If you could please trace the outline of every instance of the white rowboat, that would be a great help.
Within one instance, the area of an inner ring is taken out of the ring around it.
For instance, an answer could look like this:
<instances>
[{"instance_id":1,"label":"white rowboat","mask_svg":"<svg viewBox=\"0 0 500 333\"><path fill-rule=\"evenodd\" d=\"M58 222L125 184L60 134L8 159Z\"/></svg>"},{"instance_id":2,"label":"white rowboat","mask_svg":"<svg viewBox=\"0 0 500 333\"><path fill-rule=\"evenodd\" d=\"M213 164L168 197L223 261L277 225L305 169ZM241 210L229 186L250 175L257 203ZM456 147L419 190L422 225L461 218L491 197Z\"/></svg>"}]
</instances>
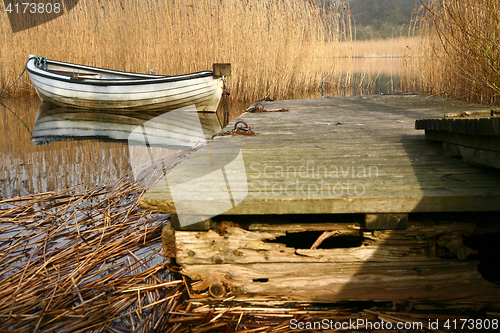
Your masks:
<instances>
[{"instance_id":1,"label":"white rowboat","mask_svg":"<svg viewBox=\"0 0 500 333\"><path fill-rule=\"evenodd\" d=\"M172 110L194 104L198 112L216 112L223 90L223 77L215 76L213 71L203 71L184 75L170 76L131 73L68 63L30 56L26 66L37 93L41 100L65 107L99 109L133 110L156 109L168 109Z\"/></svg>"}]
</instances>

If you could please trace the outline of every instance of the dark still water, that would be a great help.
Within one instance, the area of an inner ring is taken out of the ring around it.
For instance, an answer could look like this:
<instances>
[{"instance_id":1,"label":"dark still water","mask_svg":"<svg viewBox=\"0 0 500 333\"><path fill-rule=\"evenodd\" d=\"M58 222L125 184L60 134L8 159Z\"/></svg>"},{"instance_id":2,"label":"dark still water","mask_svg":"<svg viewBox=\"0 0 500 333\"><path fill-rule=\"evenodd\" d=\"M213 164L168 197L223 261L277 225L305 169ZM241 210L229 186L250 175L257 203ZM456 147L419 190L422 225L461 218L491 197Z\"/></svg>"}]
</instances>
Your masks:
<instances>
[{"instance_id":1,"label":"dark still water","mask_svg":"<svg viewBox=\"0 0 500 333\"><path fill-rule=\"evenodd\" d=\"M83 190L99 184L108 184L159 157L170 156L198 144L220 130L220 120L214 115L193 116L193 112L145 112L124 114L113 112L101 112L77 111L44 104L36 97L27 99L17 99L5 98L0 100L0 199L4 199L36 193L58 190L81 184ZM335 77L325 77L323 85L313 94L301 98L364 95L387 93L398 93L400 89L400 59L375 58L350 60L343 69L343 73ZM248 105L230 104L231 118L241 114Z\"/></svg>"}]
</instances>

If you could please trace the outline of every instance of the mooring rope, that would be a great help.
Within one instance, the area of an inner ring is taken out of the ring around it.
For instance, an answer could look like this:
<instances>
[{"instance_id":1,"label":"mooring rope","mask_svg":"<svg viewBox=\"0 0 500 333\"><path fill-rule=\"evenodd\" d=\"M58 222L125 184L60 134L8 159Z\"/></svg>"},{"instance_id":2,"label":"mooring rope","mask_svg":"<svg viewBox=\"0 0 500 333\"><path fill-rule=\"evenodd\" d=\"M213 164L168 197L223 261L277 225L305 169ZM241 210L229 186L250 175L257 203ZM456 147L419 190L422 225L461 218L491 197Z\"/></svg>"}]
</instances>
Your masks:
<instances>
[{"instance_id":1,"label":"mooring rope","mask_svg":"<svg viewBox=\"0 0 500 333\"><path fill-rule=\"evenodd\" d=\"M41 69L46 71L48 70L47 65L47 59L43 56L42 56L39 58L35 56L33 56L28 59L35 58L36 58L35 62L35 66Z\"/></svg>"},{"instance_id":2,"label":"mooring rope","mask_svg":"<svg viewBox=\"0 0 500 333\"><path fill-rule=\"evenodd\" d=\"M22 76L26 70L26 67L25 67L22 72L19 76L10 86L0 93L0 95L2 95L12 87Z\"/></svg>"},{"instance_id":3,"label":"mooring rope","mask_svg":"<svg viewBox=\"0 0 500 333\"><path fill-rule=\"evenodd\" d=\"M30 56L28 60L28 61L34 58L35 59L35 65L41 69L43 70L47 70L46 58L43 56L39 57L35 56ZM0 102L1 105L3 106L13 114L23 125L28 131L31 135L33 134L25 122L14 112L8 107L4 104ZM6 92L22 77L26 70L26 65L25 67L17 79L8 87L3 91L0 94L0 96L4 94Z\"/></svg>"},{"instance_id":4,"label":"mooring rope","mask_svg":"<svg viewBox=\"0 0 500 333\"><path fill-rule=\"evenodd\" d=\"M223 115L224 119L223 120L223 128L228 125L229 121L229 114L228 97L230 94L228 89L227 88L226 83L226 79L227 78L223 77L223 88L222 99Z\"/></svg>"},{"instance_id":5,"label":"mooring rope","mask_svg":"<svg viewBox=\"0 0 500 333\"><path fill-rule=\"evenodd\" d=\"M10 111L14 116L18 118L18 119L24 126L26 128L30 134L31 136L32 134L32 132L31 131L25 122L15 113L8 107L4 104L0 102L0 104Z\"/></svg>"},{"instance_id":6,"label":"mooring rope","mask_svg":"<svg viewBox=\"0 0 500 333\"><path fill-rule=\"evenodd\" d=\"M35 65L41 69L43 70L47 70L46 59L44 56L39 57L41 58L34 56L30 56L28 60L28 61L33 58L35 58ZM0 96L4 94L7 91L22 77L26 70L26 65L22 72L16 80L8 87L3 91L0 94Z\"/></svg>"}]
</instances>

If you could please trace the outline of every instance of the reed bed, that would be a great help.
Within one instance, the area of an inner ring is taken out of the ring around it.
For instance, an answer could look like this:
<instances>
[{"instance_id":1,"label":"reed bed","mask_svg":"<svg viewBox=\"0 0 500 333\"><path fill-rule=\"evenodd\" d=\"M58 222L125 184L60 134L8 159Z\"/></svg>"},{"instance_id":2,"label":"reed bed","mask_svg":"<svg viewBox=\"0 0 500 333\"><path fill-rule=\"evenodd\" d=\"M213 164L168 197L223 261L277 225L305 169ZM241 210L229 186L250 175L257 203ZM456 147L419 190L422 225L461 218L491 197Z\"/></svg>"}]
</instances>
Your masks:
<instances>
[{"instance_id":1,"label":"reed bed","mask_svg":"<svg viewBox=\"0 0 500 333\"><path fill-rule=\"evenodd\" d=\"M322 79L321 84L315 92L310 92L297 96L288 96L291 98L306 98L326 96L348 96L374 94L381 76L389 76L394 78L399 84L399 77L401 73L401 66L406 64L407 60L413 57L409 50L416 50L420 43L420 39L415 37L397 37L390 39L364 40L360 41L350 39L339 42L334 45L337 52L325 55L322 62L327 63L335 63L336 69L333 71L326 71L322 73ZM394 89L388 88L389 93L395 93ZM405 92L415 92L416 90L409 89ZM405 75L411 74L409 71L405 71Z\"/></svg>"},{"instance_id":2,"label":"reed bed","mask_svg":"<svg viewBox=\"0 0 500 333\"><path fill-rule=\"evenodd\" d=\"M168 215L148 213L140 210L137 202L146 189L158 179L191 153L187 152L161 162L162 169L152 168L139 175L136 180L128 176L110 185L83 190L78 186L61 191L42 193L0 201L0 329L16 332L38 331L43 332L64 332L95 331L126 332L130 331L151 332L161 325L165 325L169 318L169 310L177 308L183 292L183 279L173 279L167 270L161 251L161 229L167 222Z\"/></svg>"},{"instance_id":3,"label":"reed bed","mask_svg":"<svg viewBox=\"0 0 500 333\"><path fill-rule=\"evenodd\" d=\"M493 0L474 1L470 0L461 1L457 0L434 0L429 2L424 11L413 21L418 28L420 43L418 48L412 52L416 57L407 61L406 68L414 70L418 73L417 79L424 92L441 96L492 105L498 105L500 101L500 2Z\"/></svg>"},{"instance_id":4,"label":"reed bed","mask_svg":"<svg viewBox=\"0 0 500 333\"><path fill-rule=\"evenodd\" d=\"M396 38L384 39L364 40L360 40L349 42L340 42L338 48L340 54L346 58L401 58L409 55L407 50L412 49L419 44L419 39L415 37L394 37Z\"/></svg>"},{"instance_id":5,"label":"reed bed","mask_svg":"<svg viewBox=\"0 0 500 333\"><path fill-rule=\"evenodd\" d=\"M209 69L214 62L232 62L233 75L228 82L233 98L237 100L253 101L266 95L276 98L283 98L293 93L316 89L321 83L322 73L335 71L335 61L324 63L323 56L335 54L337 42L352 38L349 8L344 4L332 5L327 9L316 5L313 1L293 0L270 1L200 0L161 1L151 0L140 1L124 0L119 2L104 0L98 1L80 0L74 8L57 19L27 30L12 33L5 10L1 10L0 35L2 42L2 52L0 58L0 89L4 89L12 83L23 69L29 54L43 55L47 58L127 71L172 75ZM15 96L35 93L26 74L9 92Z\"/></svg>"}]
</instances>

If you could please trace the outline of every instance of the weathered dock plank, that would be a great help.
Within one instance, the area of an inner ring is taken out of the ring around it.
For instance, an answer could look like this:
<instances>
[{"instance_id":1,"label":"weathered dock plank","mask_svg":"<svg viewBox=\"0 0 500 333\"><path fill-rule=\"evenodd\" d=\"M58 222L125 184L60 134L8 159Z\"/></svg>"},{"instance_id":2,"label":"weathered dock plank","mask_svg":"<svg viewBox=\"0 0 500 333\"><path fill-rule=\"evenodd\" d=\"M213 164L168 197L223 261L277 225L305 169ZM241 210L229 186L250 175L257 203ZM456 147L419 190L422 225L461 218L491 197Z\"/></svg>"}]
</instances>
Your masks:
<instances>
[{"instance_id":1,"label":"weathered dock plank","mask_svg":"<svg viewBox=\"0 0 500 333\"><path fill-rule=\"evenodd\" d=\"M206 232L188 231L175 231L168 227L164 228L164 236L168 238L165 249L181 268L181 272L193 280L193 291L198 301L209 301L214 298L231 297L232 301L251 302L277 301L282 302L334 302L354 300L400 301L425 302L433 301L458 303L469 302L499 302L500 288L482 278L477 269L478 261L465 259L470 255L478 252L463 245L462 236L474 234L476 225L472 223L409 224L406 230L389 230L372 232L350 223L253 224L246 229L239 228L236 224L226 222L226 227Z\"/></svg>"},{"instance_id":2,"label":"weathered dock plank","mask_svg":"<svg viewBox=\"0 0 500 333\"><path fill-rule=\"evenodd\" d=\"M444 153L453 156L459 156L468 161L477 164L500 169L500 122L499 111L492 110L484 112L476 112L456 113L446 114L444 118L434 118L417 120L415 124L416 129L425 129L425 135L428 140L442 141Z\"/></svg>"},{"instance_id":3,"label":"weathered dock plank","mask_svg":"<svg viewBox=\"0 0 500 333\"><path fill-rule=\"evenodd\" d=\"M242 195L245 199L220 213L230 215L267 214L407 213L412 212L500 211L500 172L468 164L458 159L443 154L441 145L426 140L423 132L415 130L415 119L442 117L448 112L485 111L483 106L420 95L401 95L280 101L262 103L267 110L289 109L289 112L270 112L246 113L229 124L226 129L234 126L235 122L244 120L257 135L251 136L230 136L218 137L213 141L238 145L244 161L244 167L241 171L227 170L228 187L233 197ZM218 197L210 199L210 193L220 182L219 174L206 174L195 181L177 185L177 191L185 191L187 197L197 192L204 199L190 198L200 206L214 209L219 203ZM141 202L143 208L176 214L174 201L168 189L168 177L150 189ZM214 162L225 155L206 146L192 156L190 162L193 168L203 168L207 161L195 159L201 154L209 154Z\"/></svg>"}]
</instances>

